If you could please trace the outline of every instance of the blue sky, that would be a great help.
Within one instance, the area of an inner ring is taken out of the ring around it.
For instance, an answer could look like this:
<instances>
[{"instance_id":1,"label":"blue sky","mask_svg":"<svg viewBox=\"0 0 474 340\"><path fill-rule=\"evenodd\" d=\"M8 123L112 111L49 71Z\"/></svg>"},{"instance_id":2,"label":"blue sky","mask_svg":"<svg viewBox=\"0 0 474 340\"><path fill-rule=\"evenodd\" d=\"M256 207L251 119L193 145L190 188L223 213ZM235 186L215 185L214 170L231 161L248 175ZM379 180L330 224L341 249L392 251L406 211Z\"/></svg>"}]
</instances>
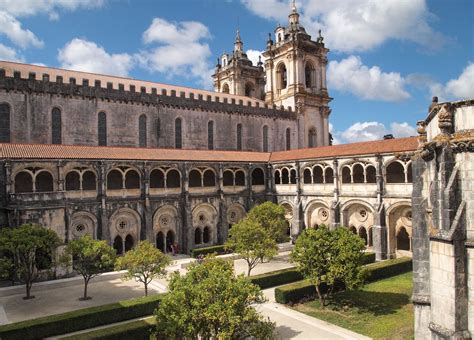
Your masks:
<instances>
[{"instance_id":1,"label":"blue sky","mask_svg":"<svg viewBox=\"0 0 474 340\"><path fill-rule=\"evenodd\" d=\"M264 49L268 33L273 31L278 23L285 25L290 6L290 0L36 0L0 0L0 59L40 64L129 77L200 88L211 88L211 76L217 58L224 51L231 52L236 29L240 29L245 48L254 59ZM424 118L432 95L438 95L442 101L474 98L474 0L296 0L303 26L314 36L318 29L322 29L326 45L330 50L328 72L329 92L334 99L331 103L332 113L330 117L334 135L339 143L380 138L383 134L391 133L399 137L416 134L414 128L416 121Z\"/></svg>"}]
</instances>

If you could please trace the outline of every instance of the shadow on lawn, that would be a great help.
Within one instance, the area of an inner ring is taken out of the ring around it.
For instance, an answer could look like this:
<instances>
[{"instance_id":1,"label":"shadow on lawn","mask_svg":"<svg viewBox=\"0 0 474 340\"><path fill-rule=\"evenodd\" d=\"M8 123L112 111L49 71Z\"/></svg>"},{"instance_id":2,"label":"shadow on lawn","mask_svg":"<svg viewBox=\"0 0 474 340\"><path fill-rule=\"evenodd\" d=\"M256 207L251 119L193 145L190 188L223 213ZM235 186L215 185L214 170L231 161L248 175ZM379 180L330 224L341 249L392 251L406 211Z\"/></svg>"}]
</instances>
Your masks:
<instances>
[{"instance_id":1,"label":"shadow on lawn","mask_svg":"<svg viewBox=\"0 0 474 340\"><path fill-rule=\"evenodd\" d=\"M370 313L376 315L374 316L392 314L406 305L410 303L409 296L405 294L384 292L354 291L347 291L345 292L336 293L331 299L327 308L340 311L341 310L345 311L351 309L364 313Z\"/></svg>"}]
</instances>

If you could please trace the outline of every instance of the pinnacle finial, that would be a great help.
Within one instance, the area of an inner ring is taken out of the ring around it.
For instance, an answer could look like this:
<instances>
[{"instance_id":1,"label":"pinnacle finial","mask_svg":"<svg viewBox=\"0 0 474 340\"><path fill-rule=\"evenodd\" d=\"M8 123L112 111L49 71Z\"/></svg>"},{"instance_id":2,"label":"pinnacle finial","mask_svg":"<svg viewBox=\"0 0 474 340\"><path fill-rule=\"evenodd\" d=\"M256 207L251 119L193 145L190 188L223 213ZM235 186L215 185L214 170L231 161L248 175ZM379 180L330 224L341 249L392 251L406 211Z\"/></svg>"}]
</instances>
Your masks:
<instances>
[{"instance_id":1,"label":"pinnacle finial","mask_svg":"<svg viewBox=\"0 0 474 340\"><path fill-rule=\"evenodd\" d=\"M297 12L296 4L296 0L293 0L292 3L292 12L295 13Z\"/></svg>"},{"instance_id":2,"label":"pinnacle finial","mask_svg":"<svg viewBox=\"0 0 474 340\"><path fill-rule=\"evenodd\" d=\"M240 42L241 40L240 33L239 29L237 29L236 34L236 42Z\"/></svg>"}]
</instances>

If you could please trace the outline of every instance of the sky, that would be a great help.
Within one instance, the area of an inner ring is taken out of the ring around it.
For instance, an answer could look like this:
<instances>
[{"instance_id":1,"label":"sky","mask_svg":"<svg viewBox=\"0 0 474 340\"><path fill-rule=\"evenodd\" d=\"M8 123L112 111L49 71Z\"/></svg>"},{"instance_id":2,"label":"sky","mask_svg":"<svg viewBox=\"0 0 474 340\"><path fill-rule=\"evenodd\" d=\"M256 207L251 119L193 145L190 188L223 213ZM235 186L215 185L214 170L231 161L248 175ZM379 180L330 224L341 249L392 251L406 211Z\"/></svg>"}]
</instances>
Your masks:
<instances>
[{"instance_id":1,"label":"sky","mask_svg":"<svg viewBox=\"0 0 474 340\"><path fill-rule=\"evenodd\" d=\"M268 33L272 33L279 23L286 26L291 5L291 0L0 0L0 59L121 76L204 89L212 89L212 75L218 57L224 52L231 52L237 28L239 29L245 49L252 60L258 60L258 55L265 49ZM330 49L327 73L329 95L334 99L330 104L332 111L330 118L331 130L337 144L378 139L390 133L397 137L416 135L415 122L425 118L432 96L438 96L440 101L474 99L474 0L296 0L301 24L314 38L321 28L326 48Z\"/></svg>"}]
</instances>

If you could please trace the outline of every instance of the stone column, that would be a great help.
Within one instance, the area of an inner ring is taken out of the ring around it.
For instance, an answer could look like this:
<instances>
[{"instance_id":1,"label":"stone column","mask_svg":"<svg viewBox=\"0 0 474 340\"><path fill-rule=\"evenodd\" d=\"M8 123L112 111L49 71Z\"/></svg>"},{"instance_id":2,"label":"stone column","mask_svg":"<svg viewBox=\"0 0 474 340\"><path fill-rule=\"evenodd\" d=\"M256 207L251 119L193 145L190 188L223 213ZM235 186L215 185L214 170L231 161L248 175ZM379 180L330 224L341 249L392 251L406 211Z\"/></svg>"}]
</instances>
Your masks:
<instances>
[{"instance_id":1,"label":"stone column","mask_svg":"<svg viewBox=\"0 0 474 340\"><path fill-rule=\"evenodd\" d=\"M57 190L59 191L63 191L65 190L64 181L64 174L63 163L60 159L57 164Z\"/></svg>"},{"instance_id":2,"label":"stone column","mask_svg":"<svg viewBox=\"0 0 474 340\"><path fill-rule=\"evenodd\" d=\"M98 177L98 198L100 201L100 206L99 211L100 215L98 221L97 235L98 239L107 240L111 245L112 241L110 238L110 232L108 224L107 208L106 201L106 181L107 165L101 161L98 165L97 169Z\"/></svg>"},{"instance_id":3,"label":"stone column","mask_svg":"<svg viewBox=\"0 0 474 340\"><path fill-rule=\"evenodd\" d=\"M183 223L182 224L181 247L184 253L189 253L194 246L193 234L192 217L192 210L191 201L189 195L189 182L188 173L191 168L190 164L186 162L181 166L182 180L182 202L181 206L182 218Z\"/></svg>"},{"instance_id":4,"label":"stone column","mask_svg":"<svg viewBox=\"0 0 474 340\"><path fill-rule=\"evenodd\" d=\"M333 230L341 226L341 221L340 217L341 217L339 197L339 179L338 160L334 158L332 167L333 169L333 182L334 186L333 195L333 200L331 206L331 222L330 229Z\"/></svg>"},{"instance_id":5,"label":"stone column","mask_svg":"<svg viewBox=\"0 0 474 340\"><path fill-rule=\"evenodd\" d=\"M143 204L144 218L144 223L141 225L145 228L145 233L142 233L145 239L154 244L155 242L155 237L153 227L153 213L152 208L150 205L149 191L150 181L149 175L150 177L151 166L146 162L144 162L142 168L143 177L142 184L142 194L144 205Z\"/></svg>"},{"instance_id":6,"label":"stone column","mask_svg":"<svg viewBox=\"0 0 474 340\"><path fill-rule=\"evenodd\" d=\"M380 261L387 258L387 229L385 215L385 209L383 201L383 166L383 160L381 156L377 154L376 180L377 184L377 203L375 208L376 210L374 213L374 226L372 230L373 244L374 251L376 255L376 260Z\"/></svg>"},{"instance_id":7,"label":"stone column","mask_svg":"<svg viewBox=\"0 0 474 340\"><path fill-rule=\"evenodd\" d=\"M301 233L303 229L304 218L302 210L301 194L302 190L302 184L300 178L300 174L301 168L299 162L296 162L295 166L296 170L296 188L297 188L295 204L294 204L292 224L291 231L291 236L293 243Z\"/></svg>"}]
</instances>

